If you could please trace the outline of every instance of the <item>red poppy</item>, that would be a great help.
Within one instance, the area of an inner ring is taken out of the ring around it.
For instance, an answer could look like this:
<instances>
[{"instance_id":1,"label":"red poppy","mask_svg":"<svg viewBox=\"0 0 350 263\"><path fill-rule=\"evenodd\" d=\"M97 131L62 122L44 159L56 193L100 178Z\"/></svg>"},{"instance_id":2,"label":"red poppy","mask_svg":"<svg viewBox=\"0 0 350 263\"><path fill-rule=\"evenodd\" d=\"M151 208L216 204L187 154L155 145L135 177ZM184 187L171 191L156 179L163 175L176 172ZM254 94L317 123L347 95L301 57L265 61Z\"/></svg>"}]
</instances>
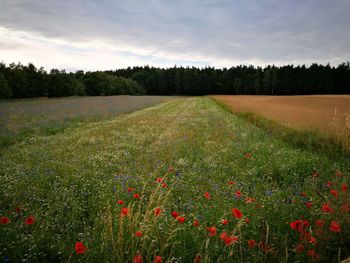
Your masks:
<instances>
[{"instance_id":1,"label":"red poppy","mask_svg":"<svg viewBox=\"0 0 350 263\"><path fill-rule=\"evenodd\" d=\"M312 250L308 250L307 255L308 257L315 258L317 255L315 251L316 250L310 249Z\"/></svg>"},{"instance_id":2,"label":"red poppy","mask_svg":"<svg viewBox=\"0 0 350 263\"><path fill-rule=\"evenodd\" d=\"M295 249L297 253L302 253L303 252L305 248L303 244L298 244Z\"/></svg>"},{"instance_id":3,"label":"red poppy","mask_svg":"<svg viewBox=\"0 0 350 263\"><path fill-rule=\"evenodd\" d=\"M227 234L228 233L224 232L220 234L220 239L224 241L227 236Z\"/></svg>"},{"instance_id":4,"label":"red poppy","mask_svg":"<svg viewBox=\"0 0 350 263\"><path fill-rule=\"evenodd\" d=\"M227 237L224 239L226 246L229 246L235 244L238 239L238 236L231 236Z\"/></svg>"},{"instance_id":5,"label":"red poppy","mask_svg":"<svg viewBox=\"0 0 350 263\"><path fill-rule=\"evenodd\" d=\"M87 249L83 243L84 242L76 242L75 247L76 254L84 254L86 250Z\"/></svg>"},{"instance_id":6,"label":"red poppy","mask_svg":"<svg viewBox=\"0 0 350 263\"><path fill-rule=\"evenodd\" d=\"M235 194L236 196L236 197L240 198L241 196L241 191L237 190Z\"/></svg>"},{"instance_id":7,"label":"red poppy","mask_svg":"<svg viewBox=\"0 0 350 263\"><path fill-rule=\"evenodd\" d=\"M314 245L318 242L317 241L315 237L311 237L309 241L310 244Z\"/></svg>"},{"instance_id":8,"label":"red poppy","mask_svg":"<svg viewBox=\"0 0 350 263\"><path fill-rule=\"evenodd\" d=\"M307 208L311 208L313 204L310 202L306 202L305 204Z\"/></svg>"},{"instance_id":9,"label":"red poppy","mask_svg":"<svg viewBox=\"0 0 350 263\"><path fill-rule=\"evenodd\" d=\"M319 175L320 174L316 171L313 171L312 176L313 178L317 178Z\"/></svg>"},{"instance_id":10,"label":"red poppy","mask_svg":"<svg viewBox=\"0 0 350 263\"><path fill-rule=\"evenodd\" d=\"M32 225L35 221L34 217L31 215L29 217L25 219L25 224L28 225Z\"/></svg>"},{"instance_id":11,"label":"red poppy","mask_svg":"<svg viewBox=\"0 0 350 263\"><path fill-rule=\"evenodd\" d=\"M245 201L247 202L245 203L253 203L257 200L256 199L251 197L247 197Z\"/></svg>"},{"instance_id":12,"label":"red poppy","mask_svg":"<svg viewBox=\"0 0 350 263\"><path fill-rule=\"evenodd\" d=\"M303 221L301 220L298 220L291 222L290 225L291 228L301 233L303 228Z\"/></svg>"},{"instance_id":13,"label":"red poppy","mask_svg":"<svg viewBox=\"0 0 350 263\"><path fill-rule=\"evenodd\" d=\"M331 189L330 192L331 196L332 194L334 198L335 197L337 200L339 196L338 191L334 190L336 189Z\"/></svg>"},{"instance_id":14,"label":"red poppy","mask_svg":"<svg viewBox=\"0 0 350 263\"><path fill-rule=\"evenodd\" d=\"M168 185L165 183L163 183L162 186L164 188L166 188Z\"/></svg>"},{"instance_id":15,"label":"red poppy","mask_svg":"<svg viewBox=\"0 0 350 263\"><path fill-rule=\"evenodd\" d=\"M226 219L221 219L221 223L224 225L227 225L228 224L228 220Z\"/></svg>"},{"instance_id":16,"label":"red poppy","mask_svg":"<svg viewBox=\"0 0 350 263\"><path fill-rule=\"evenodd\" d=\"M127 208L122 208L121 211L121 215L123 216L127 216L129 212L129 209Z\"/></svg>"},{"instance_id":17,"label":"red poppy","mask_svg":"<svg viewBox=\"0 0 350 263\"><path fill-rule=\"evenodd\" d=\"M323 205L322 208L323 212L328 213L333 213L334 212L333 208L331 208L329 203L327 203Z\"/></svg>"},{"instance_id":18,"label":"red poppy","mask_svg":"<svg viewBox=\"0 0 350 263\"><path fill-rule=\"evenodd\" d=\"M344 174L340 171L338 170L337 169L336 174L337 177L340 177Z\"/></svg>"},{"instance_id":19,"label":"red poppy","mask_svg":"<svg viewBox=\"0 0 350 263\"><path fill-rule=\"evenodd\" d=\"M229 180L228 185L234 185L236 183L232 181L230 181Z\"/></svg>"},{"instance_id":20,"label":"red poppy","mask_svg":"<svg viewBox=\"0 0 350 263\"><path fill-rule=\"evenodd\" d=\"M324 220L316 220L316 225L320 227L322 227L324 224Z\"/></svg>"},{"instance_id":21,"label":"red poppy","mask_svg":"<svg viewBox=\"0 0 350 263\"><path fill-rule=\"evenodd\" d=\"M244 217L244 222L248 224L249 222L250 224L250 220L247 216L245 219Z\"/></svg>"},{"instance_id":22,"label":"red poppy","mask_svg":"<svg viewBox=\"0 0 350 263\"><path fill-rule=\"evenodd\" d=\"M347 190L347 184L342 184L341 186L341 190L342 192L346 192Z\"/></svg>"},{"instance_id":23,"label":"red poppy","mask_svg":"<svg viewBox=\"0 0 350 263\"><path fill-rule=\"evenodd\" d=\"M3 217L0 217L0 225L7 224L11 222L9 218L5 216L1 216Z\"/></svg>"},{"instance_id":24,"label":"red poppy","mask_svg":"<svg viewBox=\"0 0 350 263\"><path fill-rule=\"evenodd\" d=\"M239 209L235 208L233 208L232 211L233 218L234 217L238 219L242 218L243 214L242 213Z\"/></svg>"},{"instance_id":25,"label":"red poppy","mask_svg":"<svg viewBox=\"0 0 350 263\"><path fill-rule=\"evenodd\" d=\"M127 190L128 192L132 192L133 190L134 189L129 187Z\"/></svg>"},{"instance_id":26,"label":"red poppy","mask_svg":"<svg viewBox=\"0 0 350 263\"><path fill-rule=\"evenodd\" d=\"M218 230L214 227L216 226L211 226L213 227L208 227L207 229L209 232L209 234L207 235L211 236L215 236L217 231Z\"/></svg>"},{"instance_id":27,"label":"red poppy","mask_svg":"<svg viewBox=\"0 0 350 263\"><path fill-rule=\"evenodd\" d=\"M331 221L329 228L330 231L335 232L341 232L341 228L339 223L336 221Z\"/></svg>"},{"instance_id":28,"label":"red poppy","mask_svg":"<svg viewBox=\"0 0 350 263\"><path fill-rule=\"evenodd\" d=\"M186 219L184 216L179 216L176 218L180 224L184 223Z\"/></svg>"},{"instance_id":29,"label":"red poppy","mask_svg":"<svg viewBox=\"0 0 350 263\"><path fill-rule=\"evenodd\" d=\"M133 260L133 263L142 263L143 261L142 255L140 254L136 254Z\"/></svg>"},{"instance_id":30,"label":"red poppy","mask_svg":"<svg viewBox=\"0 0 350 263\"><path fill-rule=\"evenodd\" d=\"M157 207L159 208L155 208L154 213L155 216L159 216L162 211L161 208Z\"/></svg>"},{"instance_id":31,"label":"red poppy","mask_svg":"<svg viewBox=\"0 0 350 263\"><path fill-rule=\"evenodd\" d=\"M245 158L247 159L251 158L252 155L249 153L245 153Z\"/></svg>"},{"instance_id":32,"label":"red poppy","mask_svg":"<svg viewBox=\"0 0 350 263\"><path fill-rule=\"evenodd\" d=\"M21 209L18 207L15 208L15 209L17 213L20 213Z\"/></svg>"},{"instance_id":33,"label":"red poppy","mask_svg":"<svg viewBox=\"0 0 350 263\"><path fill-rule=\"evenodd\" d=\"M123 205L124 203L124 201L123 200L119 200L116 202L120 205Z\"/></svg>"},{"instance_id":34,"label":"red poppy","mask_svg":"<svg viewBox=\"0 0 350 263\"><path fill-rule=\"evenodd\" d=\"M199 222L196 218L196 220L194 220L193 225L194 227L198 227L199 226Z\"/></svg>"},{"instance_id":35,"label":"red poppy","mask_svg":"<svg viewBox=\"0 0 350 263\"><path fill-rule=\"evenodd\" d=\"M306 198L307 196L308 195L304 192L303 192L300 194L301 196Z\"/></svg>"},{"instance_id":36,"label":"red poppy","mask_svg":"<svg viewBox=\"0 0 350 263\"><path fill-rule=\"evenodd\" d=\"M250 248L254 248L256 245L256 241L252 239L251 239L247 241L249 249Z\"/></svg>"},{"instance_id":37,"label":"red poppy","mask_svg":"<svg viewBox=\"0 0 350 263\"><path fill-rule=\"evenodd\" d=\"M154 260L154 263L162 263L162 257L160 256L156 256Z\"/></svg>"},{"instance_id":38,"label":"red poppy","mask_svg":"<svg viewBox=\"0 0 350 263\"><path fill-rule=\"evenodd\" d=\"M199 254L197 254L195 258L194 263L200 263L201 261L201 255Z\"/></svg>"},{"instance_id":39,"label":"red poppy","mask_svg":"<svg viewBox=\"0 0 350 263\"><path fill-rule=\"evenodd\" d=\"M206 192L203 196L207 199L209 200L211 197L209 192Z\"/></svg>"},{"instance_id":40,"label":"red poppy","mask_svg":"<svg viewBox=\"0 0 350 263\"><path fill-rule=\"evenodd\" d=\"M332 186L332 182L331 181L327 181L326 186L330 188Z\"/></svg>"},{"instance_id":41,"label":"red poppy","mask_svg":"<svg viewBox=\"0 0 350 263\"><path fill-rule=\"evenodd\" d=\"M163 178L160 178L160 177L155 180L159 183L161 183L163 180Z\"/></svg>"},{"instance_id":42,"label":"red poppy","mask_svg":"<svg viewBox=\"0 0 350 263\"><path fill-rule=\"evenodd\" d=\"M140 197L138 193L136 193L132 196L136 199L138 199Z\"/></svg>"},{"instance_id":43,"label":"red poppy","mask_svg":"<svg viewBox=\"0 0 350 263\"><path fill-rule=\"evenodd\" d=\"M142 237L142 232L141 231L137 231L136 233L135 231L135 236L140 237Z\"/></svg>"},{"instance_id":44,"label":"red poppy","mask_svg":"<svg viewBox=\"0 0 350 263\"><path fill-rule=\"evenodd\" d=\"M171 214L173 218L177 218L179 214L177 213L179 212L174 211L172 212L171 213Z\"/></svg>"}]
</instances>

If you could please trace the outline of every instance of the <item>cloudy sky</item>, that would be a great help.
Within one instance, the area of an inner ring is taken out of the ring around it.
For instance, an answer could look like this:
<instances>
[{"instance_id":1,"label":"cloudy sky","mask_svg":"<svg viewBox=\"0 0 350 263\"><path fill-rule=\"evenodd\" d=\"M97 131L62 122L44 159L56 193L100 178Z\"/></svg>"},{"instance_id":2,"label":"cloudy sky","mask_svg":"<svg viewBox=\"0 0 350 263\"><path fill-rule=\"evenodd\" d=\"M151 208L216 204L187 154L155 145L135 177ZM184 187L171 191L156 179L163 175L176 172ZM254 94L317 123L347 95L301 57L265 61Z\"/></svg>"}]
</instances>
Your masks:
<instances>
[{"instance_id":1,"label":"cloudy sky","mask_svg":"<svg viewBox=\"0 0 350 263\"><path fill-rule=\"evenodd\" d=\"M0 61L7 63L20 61L25 64L31 62L38 66L71 70L82 69L86 70L109 69L138 65L151 65L165 67L176 65L183 65L228 67L239 64L263 65L268 64L292 64L329 63L333 65L350 60L350 0L181 0L13 0L0 0Z\"/></svg>"}]
</instances>

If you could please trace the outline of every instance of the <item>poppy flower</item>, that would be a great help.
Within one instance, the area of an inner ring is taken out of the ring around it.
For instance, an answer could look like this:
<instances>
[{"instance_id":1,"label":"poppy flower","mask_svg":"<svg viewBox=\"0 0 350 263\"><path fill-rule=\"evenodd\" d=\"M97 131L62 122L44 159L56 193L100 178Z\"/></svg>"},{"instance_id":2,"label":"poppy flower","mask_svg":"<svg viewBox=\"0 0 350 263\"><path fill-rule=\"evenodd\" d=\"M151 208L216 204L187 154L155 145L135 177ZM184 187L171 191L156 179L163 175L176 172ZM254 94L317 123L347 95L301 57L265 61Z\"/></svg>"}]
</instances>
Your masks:
<instances>
[{"instance_id":1,"label":"poppy flower","mask_svg":"<svg viewBox=\"0 0 350 263\"><path fill-rule=\"evenodd\" d=\"M206 192L203 196L207 199L209 200L211 197L209 192Z\"/></svg>"},{"instance_id":2,"label":"poppy flower","mask_svg":"<svg viewBox=\"0 0 350 263\"><path fill-rule=\"evenodd\" d=\"M176 218L180 224L184 223L186 219L184 216L179 216Z\"/></svg>"},{"instance_id":3,"label":"poppy flower","mask_svg":"<svg viewBox=\"0 0 350 263\"><path fill-rule=\"evenodd\" d=\"M221 223L224 225L227 225L228 224L228 220L226 219L221 219Z\"/></svg>"},{"instance_id":4,"label":"poppy flower","mask_svg":"<svg viewBox=\"0 0 350 263\"><path fill-rule=\"evenodd\" d=\"M246 159L252 158L251 157L252 155L250 153L246 153L244 154Z\"/></svg>"},{"instance_id":5,"label":"poppy flower","mask_svg":"<svg viewBox=\"0 0 350 263\"><path fill-rule=\"evenodd\" d=\"M134 189L129 187L127 190L128 192L132 192L133 190Z\"/></svg>"},{"instance_id":6,"label":"poppy flower","mask_svg":"<svg viewBox=\"0 0 350 263\"><path fill-rule=\"evenodd\" d=\"M7 224L11 222L9 218L5 216L2 216L0 219L0 225Z\"/></svg>"},{"instance_id":7,"label":"poppy flower","mask_svg":"<svg viewBox=\"0 0 350 263\"><path fill-rule=\"evenodd\" d=\"M120 205L123 205L124 203L124 201L123 200L119 200L116 202Z\"/></svg>"},{"instance_id":8,"label":"poppy flower","mask_svg":"<svg viewBox=\"0 0 350 263\"><path fill-rule=\"evenodd\" d=\"M298 220L291 222L290 225L291 228L301 233L303 228L303 221L301 220Z\"/></svg>"},{"instance_id":9,"label":"poppy flower","mask_svg":"<svg viewBox=\"0 0 350 263\"><path fill-rule=\"evenodd\" d=\"M341 232L341 228L339 223L336 221L331 221L329 228L330 231L335 232Z\"/></svg>"},{"instance_id":10,"label":"poppy flower","mask_svg":"<svg viewBox=\"0 0 350 263\"><path fill-rule=\"evenodd\" d=\"M76 242L75 247L76 254L84 254L86 250L86 248L84 244L82 243L84 242Z\"/></svg>"},{"instance_id":11,"label":"poppy flower","mask_svg":"<svg viewBox=\"0 0 350 263\"><path fill-rule=\"evenodd\" d=\"M250 220L247 216L245 219L244 217L244 222L248 224L249 222L250 224Z\"/></svg>"},{"instance_id":12,"label":"poppy flower","mask_svg":"<svg viewBox=\"0 0 350 263\"><path fill-rule=\"evenodd\" d=\"M329 203L327 203L323 205L322 208L323 212L326 213L333 213L334 212L333 208L330 207Z\"/></svg>"},{"instance_id":13,"label":"poppy flower","mask_svg":"<svg viewBox=\"0 0 350 263\"><path fill-rule=\"evenodd\" d=\"M342 184L341 186L341 190L342 192L346 192L347 190L347 184Z\"/></svg>"},{"instance_id":14,"label":"poppy flower","mask_svg":"<svg viewBox=\"0 0 350 263\"><path fill-rule=\"evenodd\" d=\"M154 260L154 263L162 263L162 257L160 256L156 256Z\"/></svg>"},{"instance_id":15,"label":"poppy flower","mask_svg":"<svg viewBox=\"0 0 350 263\"><path fill-rule=\"evenodd\" d=\"M339 196L338 191L334 190L336 189L331 189L330 192L331 196L332 194L334 198L338 199Z\"/></svg>"},{"instance_id":16,"label":"poppy flower","mask_svg":"<svg viewBox=\"0 0 350 263\"><path fill-rule=\"evenodd\" d=\"M213 227L208 227L207 229L209 232L209 234L207 235L211 236L215 236L217 232L217 228L216 230L215 226L211 226Z\"/></svg>"},{"instance_id":17,"label":"poppy flower","mask_svg":"<svg viewBox=\"0 0 350 263\"><path fill-rule=\"evenodd\" d=\"M303 192L300 194L301 196L306 198L307 196L308 195L304 192Z\"/></svg>"},{"instance_id":18,"label":"poppy flower","mask_svg":"<svg viewBox=\"0 0 350 263\"><path fill-rule=\"evenodd\" d=\"M194 227L198 227L199 225L199 221L197 219L193 221L193 225Z\"/></svg>"},{"instance_id":19,"label":"poppy flower","mask_svg":"<svg viewBox=\"0 0 350 263\"><path fill-rule=\"evenodd\" d=\"M314 245L318 242L317 241L315 237L311 237L309 241L310 244Z\"/></svg>"},{"instance_id":20,"label":"poppy flower","mask_svg":"<svg viewBox=\"0 0 350 263\"><path fill-rule=\"evenodd\" d=\"M137 231L136 233L135 231L135 236L140 237L138 238L142 237L142 232L141 231Z\"/></svg>"},{"instance_id":21,"label":"poppy flower","mask_svg":"<svg viewBox=\"0 0 350 263\"><path fill-rule=\"evenodd\" d=\"M295 249L297 253L302 253L303 252L305 248L303 244L298 244Z\"/></svg>"},{"instance_id":22,"label":"poppy flower","mask_svg":"<svg viewBox=\"0 0 350 263\"><path fill-rule=\"evenodd\" d=\"M248 247L250 248L254 248L256 245L256 241L252 239L251 239L247 241Z\"/></svg>"},{"instance_id":23,"label":"poppy flower","mask_svg":"<svg viewBox=\"0 0 350 263\"><path fill-rule=\"evenodd\" d=\"M229 180L228 185L234 185L236 183L232 181L230 181Z\"/></svg>"},{"instance_id":24,"label":"poppy flower","mask_svg":"<svg viewBox=\"0 0 350 263\"><path fill-rule=\"evenodd\" d=\"M132 196L136 199L140 199L138 198L140 197L138 193L136 193Z\"/></svg>"},{"instance_id":25,"label":"poppy flower","mask_svg":"<svg viewBox=\"0 0 350 263\"><path fill-rule=\"evenodd\" d=\"M164 188L166 188L168 185L165 183L163 183L162 186Z\"/></svg>"},{"instance_id":26,"label":"poppy flower","mask_svg":"<svg viewBox=\"0 0 350 263\"><path fill-rule=\"evenodd\" d=\"M177 218L179 214L177 213L179 212L174 211L172 212L171 213L171 214L173 218Z\"/></svg>"},{"instance_id":27,"label":"poppy flower","mask_svg":"<svg viewBox=\"0 0 350 263\"><path fill-rule=\"evenodd\" d=\"M121 215L123 216L127 216L129 212L129 209L127 208L122 208L121 211Z\"/></svg>"},{"instance_id":28,"label":"poppy flower","mask_svg":"<svg viewBox=\"0 0 350 263\"><path fill-rule=\"evenodd\" d=\"M306 202L305 204L307 208L311 208L313 204L310 202Z\"/></svg>"},{"instance_id":29,"label":"poppy flower","mask_svg":"<svg viewBox=\"0 0 350 263\"><path fill-rule=\"evenodd\" d=\"M228 233L224 232L220 234L220 239L224 241L227 236L227 234Z\"/></svg>"},{"instance_id":30,"label":"poppy flower","mask_svg":"<svg viewBox=\"0 0 350 263\"><path fill-rule=\"evenodd\" d=\"M337 177L340 177L344 174L340 171L338 170L337 169L336 174Z\"/></svg>"},{"instance_id":31,"label":"poppy flower","mask_svg":"<svg viewBox=\"0 0 350 263\"><path fill-rule=\"evenodd\" d=\"M239 209L235 208L233 208L232 211L233 218L234 217L238 219L242 218L243 214L242 213Z\"/></svg>"},{"instance_id":32,"label":"poppy flower","mask_svg":"<svg viewBox=\"0 0 350 263\"><path fill-rule=\"evenodd\" d=\"M316 220L316 225L320 227L322 227L324 224L324 220Z\"/></svg>"},{"instance_id":33,"label":"poppy flower","mask_svg":"<svg viewBox=\"0 0 350 263\"><path fill-rule=\"evenodd\" d=\"M308 250L307 255L307 256L311 258L315 258L317 254L316 254L315 250L312 249Z\"/></svg>"},{"instance_id":34,"label":"poppy flower","mask_svg":"<svg viewBox=\"0 0 350 263\"><path fill-rule=\"evenodd\" d=\"M155 208L154 213L155 216L159 216L162 211L161 208L157 207L159 208Z\"/></svg>"},{"instance_id":35,"label":"poppy flower","mask_svg":"<svg viewBox=\"0 0 350 263\"><path fill-rule=\"evenodd\" d=\"M235 194L237 198L240 198L241 196L241 191L237 190Z\"/></svg>"},{"instance_id":36,"label":"poppy flower","mask_svg":"<svg viewBox=\"0 0 350 263\"><path fill-rule=\"evenodd\" d=\"M235 244L238 239L238 236L229 236L228 238L227 236L224 240L224 241L227 247L228 246Z\"/></svg>"},{"instance_id":37,"label":"poppy flower","mask_svg":"<svg viewBox=\"0 0 350 263\"><path fill-rule=\"evenodd\" d=\"M201 255L199 254L197 254L195 258L194 263L200 263L201 261Z\"/></svg>"},{"instance_id":38,"label":"poppy flower","mask_svg":"<svg viewBox=\"0 0 350 263\"><path fill-rule=\"evenodd\" d=\"M245 201L247 202L245 203L254 203L256 199L251 197L247 197Z\"/></svg>"},{"instance_id":39,"label":"poppy flower","mask_svg":"<svg viewBox=\"0 0 350 263\"><path fill-rule=\"evenodd\" d=\"M20 213L21 209L18 207L15 208L15 209L18 214Z\"/></svg>"},{"instance_id":40,"label":"poppy flower","mask_svg":"<svg viewBox=\"0 0 350 263\"><path fill-rule=\"evenodd\" d=\"M142 263L143 261L142 255L140 254L136 254L133 260L133 263Z\"/></svg>"},{"instance_id":41,"label":"poppy flower","mask_svg":"<svg viewBox=\"0 0 350 263\"><path fill-rule=\"evenodd\" d=\"M163 180L163 178L160 178L160 177L155 180L159 183L161 183Z\"/></svg>"},{"instance_id":42,"label":"poppy flower","mask_svg":"<svg viewBox=\"0 0 350 263\"><path fill-rule=\"evenodd\" d=\"M34 217L31 215L29 217L25 219L25 224L28 225L32 225L35 221Z\"/></svg>"},{"instance_id":43,"label":"poppy flower","mask_svg":"<svg viewBox=\"0 0 350 263\"><path fill-rule=\"evenodd\" d=\"M330 188L332 186L332 182L331 181L327 181L326 186Z\"/></svg>"},{"instance_id":44,"label":"poppy flower","mask_svg":"<svg viewBox=\"0 0 350 263\"><path fill-rule=\"evenodd\" d=\"M313 171L312 176L313 178L317 178L319 175L320 174L316 171Z\"/></svg>"}]
</instances>

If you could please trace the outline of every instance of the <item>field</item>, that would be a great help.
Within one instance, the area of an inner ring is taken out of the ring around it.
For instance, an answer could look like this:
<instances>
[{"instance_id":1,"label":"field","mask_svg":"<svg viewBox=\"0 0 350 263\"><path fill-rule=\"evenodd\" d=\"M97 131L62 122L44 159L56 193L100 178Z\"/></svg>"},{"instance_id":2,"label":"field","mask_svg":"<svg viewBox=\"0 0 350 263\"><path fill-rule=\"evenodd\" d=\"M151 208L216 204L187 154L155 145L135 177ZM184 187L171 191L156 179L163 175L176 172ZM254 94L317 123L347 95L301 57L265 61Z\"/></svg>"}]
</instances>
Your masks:
<instances>
[{"instance_id":1,"label":"field","mask_svg":"<svg viewBox=\"0 0 350 263\"><path fill-rule=\"evenodd\" d=\"M213 96L230 106L233 111L238 112L250 112L255 113L264 117L291 127L301 129L317 129L325 133L342 138L347 141L350 141L350 96L346 95L337 96L335 95L315 95L311 96Z\"/></svg>"},{"instance_id":2,"label":"field","mask_svg":"<svg viewBox=\"0 0 350 263\"><path fill-rule=\"evenodd\" d=\"M0 146L4 146L12 144L26 136L34 133L47 134L53 134L73 124L76 126L84 122L90 122L115 116L117 114L125 113L151 106L158 103L171 99L171 97L167 96L100 96L98 97L83 97L55 98L24 99L20 99L15 101L5 100L0 101Z\"/></svg>"},{"instance_id":3,"label":"field","mask_svg":"<svg viewBox=\"0 0 350 263\"><path fill-rule=\"evenodd\" d=\"M307 261L338 262L350 256L350 195L348 189L350 169L349 160L341 154L330 158L318 151L294 145L230 112L208 97L176 98L149 108L114 117L70 126L53 134L32 134L13 144L3 148L0 155L0 254L5 262L158 262L303 262Z\"/></svg>"}]
</instances>

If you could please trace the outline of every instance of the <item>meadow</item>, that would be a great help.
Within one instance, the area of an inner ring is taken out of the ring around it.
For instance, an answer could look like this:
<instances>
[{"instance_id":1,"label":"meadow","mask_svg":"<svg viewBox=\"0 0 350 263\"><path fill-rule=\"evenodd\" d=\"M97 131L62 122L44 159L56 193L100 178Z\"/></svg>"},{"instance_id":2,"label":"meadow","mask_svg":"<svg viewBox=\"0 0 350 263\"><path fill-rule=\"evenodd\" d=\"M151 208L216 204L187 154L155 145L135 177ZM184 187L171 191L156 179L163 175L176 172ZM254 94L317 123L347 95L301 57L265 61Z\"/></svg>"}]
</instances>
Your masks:
<instances>
[{"instance_id":1,"label":"meadow","mask_svg":"<svg viewBox=\"0 0 350 263\"><path fill-rule=\"evenodd\" d=\"M33 133L1 149L0 158L0 256L4 262L236 262L338 262L350 257L350 195L348 190L350 167L348 156L338 154L332 157L314 149L292 144L226 109L208 97L175 98L148 108L106 119L96 120L66 127L52 134Z\"/></svg>"}]
</instances>

